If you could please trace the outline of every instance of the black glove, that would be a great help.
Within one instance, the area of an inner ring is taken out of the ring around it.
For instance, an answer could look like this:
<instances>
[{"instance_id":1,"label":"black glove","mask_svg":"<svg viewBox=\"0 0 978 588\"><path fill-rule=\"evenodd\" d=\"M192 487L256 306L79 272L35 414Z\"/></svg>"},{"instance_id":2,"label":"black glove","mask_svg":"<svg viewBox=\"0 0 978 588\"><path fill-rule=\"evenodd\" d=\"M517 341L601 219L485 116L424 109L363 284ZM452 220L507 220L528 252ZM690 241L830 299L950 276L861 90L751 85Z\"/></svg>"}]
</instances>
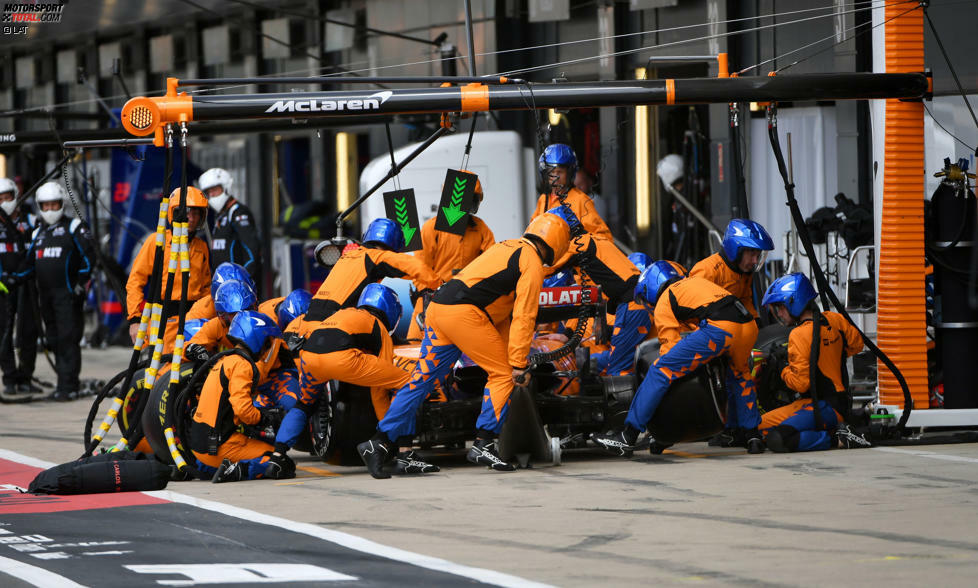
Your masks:
<instances>
[{"instance_id":1,"label":"black glove","mask_svg":"<svg viewBox=\"0 0 978 588\"><path fill-rule=\"evenodd\" d=\"M283 338L289 351L294 355L298 353L305 341L305 338L300 336L294 332L284 332Z\"/></svg>"},{"instance_id":2,"label":"black glove","mask_svg":"<svg viewBox=\"0 0 978 588\"><path fill-rule=\"evenodd\" d=\"M267 454L269 459L267 466L265 477L273 479L287 479L295 477L296 463L286 454L278 452Z\"/></svg>"},{"instance_id":3,"label":"black glove","mask_svg":"<svg viewBox=\"0 0 978 588\"><path fill-rule=\"evenodd\" d=\"M269 428L274 431L277 431L283 420L286 412L285 409L279 406L273 406L271 407L259 409L261 413L261 419L259 423L259 427L267 430Z\"/></svg>"},{"instance_id":4,"label":"black glove","mask_svg":"<svg viewBox=\"0 0 978 588\"><path fill-rule=\"evenodd\" d=\"M196 366L204 365L210 358L210 353L203 345L196 343L187 346L184 352L184 356L194 362Z\"/></svg>"}]
</instances>

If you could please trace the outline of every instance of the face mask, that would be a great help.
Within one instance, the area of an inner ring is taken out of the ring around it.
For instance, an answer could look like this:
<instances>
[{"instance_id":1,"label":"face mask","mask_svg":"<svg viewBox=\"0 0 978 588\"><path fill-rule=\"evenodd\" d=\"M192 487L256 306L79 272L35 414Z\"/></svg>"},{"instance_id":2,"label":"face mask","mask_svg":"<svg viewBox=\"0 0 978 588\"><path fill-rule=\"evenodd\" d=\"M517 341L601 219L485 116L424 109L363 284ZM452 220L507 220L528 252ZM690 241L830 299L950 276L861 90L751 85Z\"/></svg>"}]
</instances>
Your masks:
<instances>
[{"instance_id":1,"label":"face mask","mask_svg":"<svg viewBox=\"0 0 978 588\"><path fill-rule=\"evenodd\" d=\"M42 211L39 213L41 217L48 226L52 225L58 222L63 217L64 213L64 208L56 210Z\"/></svg>"},{"instance_id":2,"label":"face mask","mask_svg":"<svg viewBox=\"0 0 978 588\"><path fill-rule=\"evenodd\" d=\"M208 202L209 206L217 212L220 212L224 207L228 200L230 196L225 193L216 196L212 196L208 198Z\"/></svg>"},{"instance_id":3,"label":"face mask","mask_svg":"<svg viewBox=\"0 0 978 588\"><path fill-rule=\"evenodd\" d=\"M0 202L0 207L8 216L12 215L16 207L16 200L10 200L8 201Z\"/></svg>"}]
</instances>

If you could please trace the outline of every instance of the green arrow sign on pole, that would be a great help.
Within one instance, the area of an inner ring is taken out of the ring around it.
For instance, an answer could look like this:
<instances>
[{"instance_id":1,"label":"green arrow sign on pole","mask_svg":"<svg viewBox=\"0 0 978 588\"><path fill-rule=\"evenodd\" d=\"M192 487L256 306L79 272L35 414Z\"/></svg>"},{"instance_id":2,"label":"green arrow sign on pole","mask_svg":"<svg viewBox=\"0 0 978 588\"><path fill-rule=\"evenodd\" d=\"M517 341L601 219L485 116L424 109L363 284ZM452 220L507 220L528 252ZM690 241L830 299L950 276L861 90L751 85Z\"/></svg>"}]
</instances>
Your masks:
<instances>
[{"instance_id":1,"label":"green arrow sign on pole","mask_svg":"<svg viewBox=\"0 0 978 588\"><path fill-rule=\"evenodd\" d=\"M414 189L405 189L384 193L386 216L399 226L404 236L405 246L404 251L412 251L421 249L420 226L417 211Z\"/></svg>"},{"instance_id":2,"label":"green arrow sign on pole","mask_svg":"<svg viewBox=\"0 0 978 588\"><path fill-rule=\"evenodd\" d=\"M464 235L467 225L467 217L472 206L475 195L475 186L479 178L474 174L449 169L447 171L435 227L436 230L453 233L459 235Z\"/></svg>"}]
</instances>

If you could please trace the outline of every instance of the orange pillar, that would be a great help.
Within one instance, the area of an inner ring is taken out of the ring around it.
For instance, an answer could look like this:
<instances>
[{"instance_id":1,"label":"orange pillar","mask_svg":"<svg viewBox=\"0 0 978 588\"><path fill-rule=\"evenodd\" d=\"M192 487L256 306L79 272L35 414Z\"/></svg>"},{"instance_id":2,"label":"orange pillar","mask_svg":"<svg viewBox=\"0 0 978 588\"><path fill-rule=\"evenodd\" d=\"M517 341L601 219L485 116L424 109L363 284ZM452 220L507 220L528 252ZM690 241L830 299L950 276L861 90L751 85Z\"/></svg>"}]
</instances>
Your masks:
<instances>
[{"instance_id":1,"label":"orange pillar","mask_svg":"<svg viewBox=\"0 0 978 588\"><path fill-rule=\"evenodd\" d=\"M900 369L909 386L916 410L928 408L928 377L926 361L925 289L924 278L925 257L923 211L925 170L924 166L923 103L887 100L885 115L885 152L878 299L878 344ZM887 73L922 72L924 67L923 11L915 10L885 24L885 65ZM902 406L904 398L899 383L880 362L878 367L881 404ZM893 4L885 8L885 19L896 17L907 8Z\"/></svg>"}]
</instances>

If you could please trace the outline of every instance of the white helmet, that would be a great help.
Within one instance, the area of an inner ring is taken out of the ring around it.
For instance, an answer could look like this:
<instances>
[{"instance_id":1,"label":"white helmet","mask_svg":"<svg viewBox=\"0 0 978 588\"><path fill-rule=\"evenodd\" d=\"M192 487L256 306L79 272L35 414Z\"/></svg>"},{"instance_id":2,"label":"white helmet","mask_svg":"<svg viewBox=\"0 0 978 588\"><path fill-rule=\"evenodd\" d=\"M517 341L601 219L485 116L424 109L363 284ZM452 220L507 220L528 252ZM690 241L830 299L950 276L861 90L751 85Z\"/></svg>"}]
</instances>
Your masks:
<instances>
[{"instance_id":1,"label":"white helmet","mask_svg":"<svg viewBox=\"0 0 978 588\"><path fill-rule=\"evenodd\" d=\"M677 181L683 177L684 173L683 169L684 165L683 159L680 155L674 154L669 154L660 160L657 165L657 174L662 181L667 186L671 186Z\"/></svg>"},{"instance_id":2,"label":"white helmet","mask_svg":"<svg viewBox=\"0 0 978 588\"><path fill-rule=\"evenodd\" d=\"M35 195L35 199L38 205L39 214L47 225L52 225L56 223L63 217L65 210L65 206L66 194L62 186L56 182L47 182L38 189ZM40 207L44 202L60 201L62 205L60 209L56 210L45 211Z\"/></svg>"},{"instance_id":3,"label":"white helmet","mask_svg":"<svg viewBox=\"0 0 978 588\"><path fill-rule=\"evenodd\" d=\"M207 190L217 186L221 186L223 191L222 194L208 197L208 203L216 212L220 212L223 208L231 194L233 179L229 173L224 168L212 168L202 173L198 180L198 186L200 190L206 194Z\"/></svg>"},{"instance_id":4,"label":"white helmet","mask_svg":"<svg viewBox=\"0 0 978 588\"><path fill-rule=\"evenodd\" d=\"M12 193L13 198L8 201L0 202L0 207L8 216L11 215L16 207L16 200L19 192L16 183L12 180L8 178L0 178L0 194L9 192Z\"/></svg>"}]
</instances>

